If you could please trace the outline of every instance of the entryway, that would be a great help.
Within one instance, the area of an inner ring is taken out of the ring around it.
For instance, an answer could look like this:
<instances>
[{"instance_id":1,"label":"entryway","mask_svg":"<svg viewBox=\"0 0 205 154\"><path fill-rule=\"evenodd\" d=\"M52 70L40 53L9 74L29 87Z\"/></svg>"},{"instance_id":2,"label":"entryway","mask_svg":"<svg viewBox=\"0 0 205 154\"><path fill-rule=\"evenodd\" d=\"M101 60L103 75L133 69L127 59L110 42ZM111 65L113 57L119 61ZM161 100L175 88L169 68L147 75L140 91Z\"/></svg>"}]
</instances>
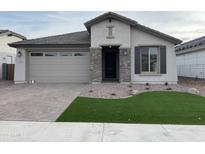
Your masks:
<instances>
[{"instance_id":1,"label":"entryway","mask_svg":"<svg viewBox=\"0 0 205 154\"><path fill-rule=\"evenodd\" d=\"M106 46L102 47L102 80L105 81L119 81L119 46Z\"/></svg>"}]
</instances>

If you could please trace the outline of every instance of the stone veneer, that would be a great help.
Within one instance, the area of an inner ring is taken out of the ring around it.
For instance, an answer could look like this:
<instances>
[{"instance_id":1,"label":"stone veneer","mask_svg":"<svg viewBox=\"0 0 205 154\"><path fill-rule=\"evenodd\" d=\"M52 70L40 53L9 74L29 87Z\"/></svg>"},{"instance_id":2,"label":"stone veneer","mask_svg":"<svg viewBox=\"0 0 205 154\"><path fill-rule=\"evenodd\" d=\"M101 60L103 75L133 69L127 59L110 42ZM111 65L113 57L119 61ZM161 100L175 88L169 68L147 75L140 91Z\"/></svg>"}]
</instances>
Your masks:
<instances>
[{"instance_id":1,"label":"stone veneer","mask_svg":"<svg viewBox=\"0 0 205 154\"><path fill-rule=\"evenodd\" d=\"M98 83L102 81L102 48L90 48L90 66L91 78L91 82L94 83Z\"/></svg>"},{"instance_id":2,"label":"stone veneer","mask_svg":"<svg viewBox=\"0 0 205 154\"><path fill-rule=\"evenodd\" d=\"M131 82L131 48L119 48L119 70L120 82Z\"/></svg>"},{"instance_id":3,"label":"stone veneer","mask_svg":"<svg viewBox=\"0 0 205 154\"><path fill-rule=\"evenodd\" d=\"M130 82L131 80L131 49L129 48L119 48L119 81L122 82ZM90 60L90 64L91 78L91 82L94 83L98 83L102 82L102 48L90 48L90 56L91 54Z\"/></svg>"}]
</instances>

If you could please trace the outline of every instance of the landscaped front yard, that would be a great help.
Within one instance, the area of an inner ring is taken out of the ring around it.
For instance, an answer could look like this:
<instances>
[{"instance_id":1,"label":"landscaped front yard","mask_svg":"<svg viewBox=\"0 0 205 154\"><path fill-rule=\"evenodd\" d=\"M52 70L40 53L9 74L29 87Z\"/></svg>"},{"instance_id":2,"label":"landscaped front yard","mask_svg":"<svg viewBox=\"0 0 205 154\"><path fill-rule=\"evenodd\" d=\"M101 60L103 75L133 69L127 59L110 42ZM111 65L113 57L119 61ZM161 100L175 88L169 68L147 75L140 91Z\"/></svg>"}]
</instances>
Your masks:
<instances>
[{"instance_id":1,"label":"landscaped front yard","mask_svg":"<svg viewBox=\"0 0 205 154\"><path fill-rule=\"evenodd\" d=\"M73 102L62 114L57 120L59 122L101 122L124 123L138 123L161 124L205 124L205 97L200 96L187 93L175 92L167 92L147 92L127 98L123 99L103 99L95 98L77 97Z\"/></svg>"}]
</instances>

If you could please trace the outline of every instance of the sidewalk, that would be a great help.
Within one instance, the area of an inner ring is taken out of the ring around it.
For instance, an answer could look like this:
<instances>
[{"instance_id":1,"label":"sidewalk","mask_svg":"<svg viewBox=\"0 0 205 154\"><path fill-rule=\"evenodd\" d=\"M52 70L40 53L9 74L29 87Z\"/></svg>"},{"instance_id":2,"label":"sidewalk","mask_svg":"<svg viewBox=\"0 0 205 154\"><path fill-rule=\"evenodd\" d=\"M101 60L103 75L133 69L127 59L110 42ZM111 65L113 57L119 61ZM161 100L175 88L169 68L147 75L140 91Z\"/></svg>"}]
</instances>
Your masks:
<instances>
[{"instance_id":1,"label":"sidewalk","mask_svg":"<svg viewBox=\"0 0 205 154\"><path fill-rule=\"evenodd\" d=\"M125 124L91 123L67 123L45 122L34 122L12 121L0 121L0 141L92 141L96 142L107 141L160 141L205 141L205 126L185 125L162 125L140 124Z\"/></svg>"}]
</instances>

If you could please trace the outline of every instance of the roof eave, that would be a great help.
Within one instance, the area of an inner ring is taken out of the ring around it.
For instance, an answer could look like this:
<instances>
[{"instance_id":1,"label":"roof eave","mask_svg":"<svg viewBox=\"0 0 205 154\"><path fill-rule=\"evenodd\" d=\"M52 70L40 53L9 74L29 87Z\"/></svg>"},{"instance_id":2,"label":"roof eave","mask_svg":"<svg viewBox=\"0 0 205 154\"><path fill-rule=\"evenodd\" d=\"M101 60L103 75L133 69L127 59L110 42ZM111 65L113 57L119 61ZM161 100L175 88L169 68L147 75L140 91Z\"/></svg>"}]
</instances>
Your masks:
<instances>
[{"instance_id":1,"label":"roof eave","mask_svg":"<svg viewBox=\"0 0 205 154\"><path fill-rule=\"evenodd\" d=\"M22 40L26 40L27 38L24 36L12 31L8 30L4 30L1 34L7 33L8 34L12 34L12 35L22 39Z\"/></svg>"},{"instance_id":2,"label":"roof eave","mask_svg":"<svg viewBox=\"0 0 205 154\"><path fill-rule=\"evenodd\" d=\"M11 46L9 47L20 48L41 48L45 47L50 48L54 47L59 48L66 47L64 48L69 47L90 47L90 43L86 43L70 44L19 44L11 43L7 45Z\"/></svg>"},{"instance_id":3,"label":"roof eave","mask_svg":"<svg viewBox=\"0 0 205 154\"><path fill-rule=\"evenodd\" d=\"M191 48L189 48L182 50L176 50L176 47L175 49L176 55L180 55L189 53L198 51L203 50L205 49L205 44Z\"/></svg>"}]
</instances>

